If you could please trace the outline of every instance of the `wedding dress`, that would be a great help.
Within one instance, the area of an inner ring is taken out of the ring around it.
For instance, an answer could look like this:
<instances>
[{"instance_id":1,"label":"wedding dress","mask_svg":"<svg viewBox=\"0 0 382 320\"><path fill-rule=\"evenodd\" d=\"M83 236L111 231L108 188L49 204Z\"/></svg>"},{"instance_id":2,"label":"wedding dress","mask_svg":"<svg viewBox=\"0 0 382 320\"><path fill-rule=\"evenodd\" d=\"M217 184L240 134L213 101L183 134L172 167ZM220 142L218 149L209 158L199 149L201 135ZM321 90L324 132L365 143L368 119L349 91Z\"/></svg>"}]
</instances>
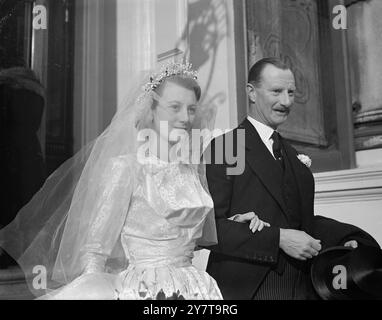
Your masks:
<instances>
[{"instance_id":1,"label":"wedding dress","mask_svg":"<svg viewBox=\"0 0 382 320\"><path fill-rule=\"evenodd\" d=\"M100 215L96 220L91 233L93 236L87 240L85 258L82 262L85 267L85 273L66 286L41 298L66 299L154 299L161 290L167 298L177 293L187 299L223 299L214 279L205 272L194 267L191 263L197 239L201 237L206 216L213 208L212 198L205 192L193 167L179 162L169 163L150 156L142 165L132 158L122 156L114 159L109 172L110 190L116 187L112 182L122 175L129 176L131 196L126 199L126 217L120 216L120 231L113 222L114 230L108 229L108 203L103 203ZM105 274L105 263L107 255L99 249L110 233L121 234L119 238L128 262L127 268L116 275ZM130 177L133 172L134 178Z\"/></svg>"}]
</instances>

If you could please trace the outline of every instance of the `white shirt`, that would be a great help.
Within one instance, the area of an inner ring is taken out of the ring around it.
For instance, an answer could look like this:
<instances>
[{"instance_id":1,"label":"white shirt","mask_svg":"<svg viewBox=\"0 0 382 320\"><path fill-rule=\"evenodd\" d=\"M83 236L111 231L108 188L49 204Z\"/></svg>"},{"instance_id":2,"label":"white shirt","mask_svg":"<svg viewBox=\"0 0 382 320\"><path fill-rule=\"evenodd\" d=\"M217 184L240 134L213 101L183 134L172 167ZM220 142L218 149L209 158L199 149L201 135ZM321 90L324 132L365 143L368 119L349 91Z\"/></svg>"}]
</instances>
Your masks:
<instances>
[{"instance_id":1,"label":"white shirt","mask_svg":"<svg viewBox=\"0 0 382 320\"><path fill-rule=\"evenodd\" d=\"M271 137L273 133L275 130L272 128L256 120L250 116L247 116L247 118L257 131L260 136L261 139L273 157L275 158L272 147L273 147L273 140Z\"/></svg>"}]
</instances>

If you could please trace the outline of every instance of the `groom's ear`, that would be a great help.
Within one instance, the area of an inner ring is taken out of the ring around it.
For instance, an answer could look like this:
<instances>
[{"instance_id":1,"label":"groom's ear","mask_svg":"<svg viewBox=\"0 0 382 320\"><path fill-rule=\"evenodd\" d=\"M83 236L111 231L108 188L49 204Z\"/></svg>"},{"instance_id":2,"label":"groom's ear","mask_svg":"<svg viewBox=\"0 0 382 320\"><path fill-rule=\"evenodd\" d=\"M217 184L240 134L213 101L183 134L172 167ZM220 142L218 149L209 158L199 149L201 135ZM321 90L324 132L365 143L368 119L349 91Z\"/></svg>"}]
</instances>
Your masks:
<instances>
[{"instance_id":1,"label":"groom's ear","mask_svg":"<svg viewBox=\"0 0 382 320\"><path fill-rule=\"evenodd\" d=\"M255 103L256 101L256 91L254 85L250 83L247 83L246 89L248 98L251 103Z\"/></svg>"}]
</instances>

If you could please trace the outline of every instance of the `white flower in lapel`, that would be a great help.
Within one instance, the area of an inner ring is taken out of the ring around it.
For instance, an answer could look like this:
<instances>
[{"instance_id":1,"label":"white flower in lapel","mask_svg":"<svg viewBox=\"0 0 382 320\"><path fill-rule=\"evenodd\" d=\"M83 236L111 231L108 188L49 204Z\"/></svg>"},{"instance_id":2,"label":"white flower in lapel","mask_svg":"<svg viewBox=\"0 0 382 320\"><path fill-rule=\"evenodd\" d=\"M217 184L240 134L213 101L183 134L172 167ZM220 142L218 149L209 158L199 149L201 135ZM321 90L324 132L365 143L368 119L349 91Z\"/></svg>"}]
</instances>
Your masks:
<instances>
[{"instance_id":1,"label":"white flower in lapel","mask_svg":"<svg viewBox=\"0 0 382 320\"><path fill-rule=\"evenodd\" d=\"M312 161L309 156L308 156L304 154L298 154L297 157L301 162L309 168L311 167Z\"/></svg>"}]
</instances>

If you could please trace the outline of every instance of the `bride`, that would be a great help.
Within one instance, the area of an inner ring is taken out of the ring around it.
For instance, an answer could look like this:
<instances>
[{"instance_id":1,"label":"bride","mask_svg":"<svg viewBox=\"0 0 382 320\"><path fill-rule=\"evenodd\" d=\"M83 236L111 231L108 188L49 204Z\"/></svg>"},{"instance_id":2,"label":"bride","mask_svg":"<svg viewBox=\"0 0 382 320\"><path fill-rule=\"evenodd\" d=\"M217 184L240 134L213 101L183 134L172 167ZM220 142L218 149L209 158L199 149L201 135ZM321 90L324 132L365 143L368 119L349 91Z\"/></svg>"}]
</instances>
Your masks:
<instances>
[{"instance_id":1,"label":"bride","mask_svg":"<svg viewBox=\"0 0 382 320\"><path fill-rule=\"evenodd\" d=\"M205 272L194 267L191 262L195 248L199 245L217 244L212 200L208 192L203 166L189 162L189 152L178 158L179 150L196 151L189 147L192 143L184 137L189 137L192 129L206 129L206 109L198 105L201 94L201 90L196 80L196 74L189 64L170 63L146 79L146 84L128 98L113 119L110 125L93 143L63 165L50 177L28 205L22 209L14 221L0 232L0 245L14 257L27 275L32 274L30 289L39 299L153 299L169 297L184 299L223 299L214 279Z\"/></svg>"}]
</instances>

